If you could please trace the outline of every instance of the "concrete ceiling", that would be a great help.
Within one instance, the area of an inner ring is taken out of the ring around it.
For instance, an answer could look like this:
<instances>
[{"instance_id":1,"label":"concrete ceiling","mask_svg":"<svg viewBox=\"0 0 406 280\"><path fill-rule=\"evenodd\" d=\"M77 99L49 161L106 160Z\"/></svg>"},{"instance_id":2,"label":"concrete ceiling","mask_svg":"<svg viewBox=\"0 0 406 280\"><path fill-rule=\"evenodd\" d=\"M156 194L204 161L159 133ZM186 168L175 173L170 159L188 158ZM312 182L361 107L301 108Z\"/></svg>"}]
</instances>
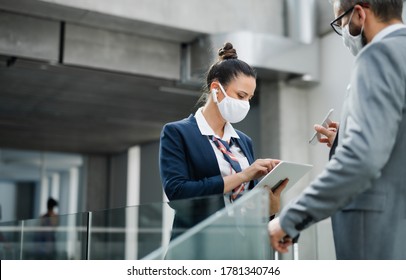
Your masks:
<instances>
[{"instance_id":1,"label":"concrete ceiling","mask_svg":"<svg viewBox=\"0 0 406 280\"><path fill-rule=\"evenodd\" d=\"M90 153L114 153L121 152L134 145L158 139L163 124L186 116L192 111L198 97L198 91L193 88L181 90L170 90L178 86L175 81L156 79L112 72L59 65L52 65L36 61L20 59L12 62L3 57L0 63L0 147L55 151Z\"/></svg>"}]
</instances>

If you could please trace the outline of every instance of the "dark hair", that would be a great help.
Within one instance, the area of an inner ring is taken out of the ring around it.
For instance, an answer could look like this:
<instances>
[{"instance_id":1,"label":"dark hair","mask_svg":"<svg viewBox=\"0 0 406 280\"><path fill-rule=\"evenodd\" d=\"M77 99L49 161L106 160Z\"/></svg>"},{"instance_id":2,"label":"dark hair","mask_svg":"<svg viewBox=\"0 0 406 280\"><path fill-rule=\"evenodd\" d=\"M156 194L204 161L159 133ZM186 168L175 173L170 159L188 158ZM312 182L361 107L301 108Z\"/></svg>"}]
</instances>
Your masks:
<instances>
[{"instance_id":1,"label":"dark hair","mask_svg":"<svg viewBox=\"0 0 406 280\"><path fill-rule=\"evenodd\" d=\"M242 74L256 78L256 74L254 69L244 61L238 59L237 53L232 44L228 42L223 45L223 47L218 50L218 61L211 66L207 74L206 81L206 85L208 89L214 80L218 80L223 86L227 86L230 81L235 78L239 75Z\"/></svg>"},{"instance_id":2,"label":"dark hair","mask_svg":"<svg viewBox=\"0 0 406 280\"><path fill-rule=\"evenodd\" d=\"M233 46L230 42L226 42L223 47L218 50L218 61L211 65L208 71L206 76L206 80L205 93L201 97L198 102L198 104L205 102L207 97L207 93L209 90L211 83L216 80L220 82L225 88L229 83L229 82L238 76L242 74L251 77L256 78L256 72L250 65L243 61L238 59L237 53Z\"/></svg>"},{"instance_id":3,"label":"dark hair","mask_svg":"<svg viewBox=\"0 0 406 280\"><path fill-rule=\"evenodd\" d=\"M360 1L354 0L338 0L340 4L341 10L346 10L357 4L364 3L369 4L370 8L375 15L384 22L387 22L393 19L402 19L403 0L358 0Z\"/></svg>"},{"instance_id":4,"label":"dark hair","mask_svg":"<svg viewBox=\"0 0 406 280\"><path fill-rule=\"evenodd\" d=\"M58 205L58 203L55 199L51 198L49 198L47 202L47 209L50 210L54 208L54 207Z\"/></svg>"}]
</instances>

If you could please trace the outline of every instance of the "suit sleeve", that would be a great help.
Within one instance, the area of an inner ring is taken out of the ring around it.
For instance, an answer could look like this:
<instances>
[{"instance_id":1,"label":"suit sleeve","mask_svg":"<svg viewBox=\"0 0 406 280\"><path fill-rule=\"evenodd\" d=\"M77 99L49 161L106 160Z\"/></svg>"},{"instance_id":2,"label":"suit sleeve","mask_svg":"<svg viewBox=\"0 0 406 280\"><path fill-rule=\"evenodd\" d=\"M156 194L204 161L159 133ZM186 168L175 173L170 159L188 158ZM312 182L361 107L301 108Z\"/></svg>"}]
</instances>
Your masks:
<instances>
[{"instance_id":1,"label":"suit sleeve","mask_svg":"<svg viewBox=\"0 0 406 280\"><path fill-rule=\"evenodd\" d=\"M351 91L349 96L348 115L346 119L345 130L341 132L342 141L335 151L335 155L329 162L326 168L296 200L282 210L280 218L282 228L292 237L297 236L301 230L316 222L328 217L345 206L360 194L371 188L373 180L379 178L382 170L389 158L394 147L402 116L402 112L405 101L405 74L399 62L406 59L399 57L401 52L396 53L390 50L385 44L375 43L364 50L356 60L351 81Z\"/></svg>"},{"instance_id":2,"label":"suit sleeve","mask_svg":"<svg viewBox=\"0 0 406 280\"><path fill-rule=\"evenodd\" d=\"M175 125L170 124L164 126L161 134L160 145L160 152L159 156L160 160L160 175L164 190L169 200L181 199L218 194L222 194L224 189L224 182L221 174L214 176L195 180L191 178L191 173L189 163L191 159L187 157L188 151L183 138Z\"/></svg>"}]
</instances>

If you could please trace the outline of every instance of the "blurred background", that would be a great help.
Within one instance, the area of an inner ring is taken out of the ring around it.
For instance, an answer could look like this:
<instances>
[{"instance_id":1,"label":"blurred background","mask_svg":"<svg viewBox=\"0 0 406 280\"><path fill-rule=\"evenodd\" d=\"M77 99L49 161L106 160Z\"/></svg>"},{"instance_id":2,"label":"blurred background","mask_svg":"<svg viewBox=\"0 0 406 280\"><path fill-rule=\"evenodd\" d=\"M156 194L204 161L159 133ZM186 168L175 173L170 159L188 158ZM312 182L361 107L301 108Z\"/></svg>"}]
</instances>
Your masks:
<instances>
[{"instance_id":1,"label":"blurred background","mask_svg":"<svg viewBox=\"0 0 406 280\"><path fill-rule=\"evenodd\" d=\"M268 157L315 165L312 172L298 183L298 187L283 196L285 202L296 196L323 168L328 159L328 148L320 144L313 146L308 144L315 123L319 123L330 109L334 108L333 119L338 120L352 68L353 58L328 23L334 18L332 6L328 0L225 0L221 1L181 0L0 0L0 222L37 218L46 212L46 200L51 196L58 201L58 214L70 214L166 201L159 178L158 161L159 135L165 123L188 117L197 110L197 101L203 91L205 73L216 58L216 52L227 40L233 44L240 58L255 67L258 73L257 87L248 118L235 126L252 137L257 157ZM301 238L305 244L301 252L304 259L334 259L334 253L329 218L305 231Z\"/></svg>"}]
</instances>

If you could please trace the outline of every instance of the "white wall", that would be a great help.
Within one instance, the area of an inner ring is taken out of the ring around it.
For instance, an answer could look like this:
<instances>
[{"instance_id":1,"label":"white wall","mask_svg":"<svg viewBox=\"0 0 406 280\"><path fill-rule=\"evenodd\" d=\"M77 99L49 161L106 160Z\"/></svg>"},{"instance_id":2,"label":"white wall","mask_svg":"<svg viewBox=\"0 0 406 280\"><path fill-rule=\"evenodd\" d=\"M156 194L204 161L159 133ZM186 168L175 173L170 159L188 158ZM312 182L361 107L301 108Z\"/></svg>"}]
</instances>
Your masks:
<instances>
[{"instance_id":1,"label":"white wall","mask_svg":"<svg viewBox=\"0 0 406 280\"><path fill-rule=\"evenodd\" d=\"M354 58L342 43L342 39L334 33L331 32L321 40L321 83L313 90L309 92L308 106L309 112L309 127L316 123L320 122L330 108L334 108L333 119L338 121L340 120L342 104L343 104L347 86L349 82ZM318 259L335 259L335 252L332 237L331 224L331 220L329 219L320 222L317 226L317 249ZM315 146L309 146L309 152L310 158L314 165L312 176L315 177L321 172L328 161L328 156L329 148L324 145L320 144Z\"/></svg>"},{"instance_id":2,"label":"white wall","mask_svg":"<svg viewBox=\"0 0 406 280\"><path fill-rule=\"evenodd\" d=\"M321 121L330 108L334 108L333 119L339 121L342 106L354 59L344 46L340 37L332 32L320 39L320 84L310 88L300 88L291 86L287 84L281 84L280 88L281 124L281 158L285 160L313 164L314 168L308 176L300 181L295 189L288 192L284 195L284 204L295 197L321 172L328 161L329 148L321 143L314 146L308 144L308 140L314 131L313 125ZM332 238L331 221L327 219L304 231L301 235L299 243L301 248L300 253L300 259L335 259L335 251Z\"/></svg>"}]
</instances>

